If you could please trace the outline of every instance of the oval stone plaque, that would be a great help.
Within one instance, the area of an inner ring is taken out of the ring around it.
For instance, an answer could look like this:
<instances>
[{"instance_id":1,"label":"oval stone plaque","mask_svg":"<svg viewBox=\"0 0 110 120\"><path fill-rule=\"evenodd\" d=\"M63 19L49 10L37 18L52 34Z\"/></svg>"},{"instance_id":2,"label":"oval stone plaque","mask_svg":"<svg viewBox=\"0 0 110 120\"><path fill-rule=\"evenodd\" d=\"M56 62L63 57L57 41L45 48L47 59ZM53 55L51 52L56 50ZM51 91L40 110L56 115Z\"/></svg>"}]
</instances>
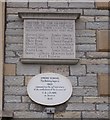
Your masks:
<instances>
[{"instance_id":1,"label":"oval stone plaque","mask_svg":"<svg viewBox=\"0 0 110 120\"><path fill-rule=\"evenodd\" d=\"M45 73L37 75L30 80L27 87L27 91L30 98L35 102L42 105L52 106L61 104L65 102L71 97L72 91L72 86L70 80L65 77L59 74L53 73Z\"/></svg>"}]
</instances>

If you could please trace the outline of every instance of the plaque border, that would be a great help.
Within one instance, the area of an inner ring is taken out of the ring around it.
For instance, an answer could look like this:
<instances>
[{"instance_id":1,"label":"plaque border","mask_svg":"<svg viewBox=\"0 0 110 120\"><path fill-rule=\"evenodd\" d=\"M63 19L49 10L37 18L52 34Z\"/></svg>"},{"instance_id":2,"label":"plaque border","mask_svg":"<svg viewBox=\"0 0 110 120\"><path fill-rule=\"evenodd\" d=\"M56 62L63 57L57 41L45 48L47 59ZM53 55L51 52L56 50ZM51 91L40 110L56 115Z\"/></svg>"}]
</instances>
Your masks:
<instances>
[{"instance_id":1,"label":"plaque border","mask_svg":"<svg viewBox=\"0 0 110 120\"><path fill-rule=\"evenodd\" d=\"M18 12L19 17L23 20L24 23L24 20L33 20L31 19L36 20L49 20L47 19L52 20L74 20L79 19L79 18L81 14L79 13L75 13L59 12L37 12L33 11L33 12L28 11L26 12ZM39 59L41 58L26 58L22 57L21 59L20 57L20 61L23 63L30 63L45 64L62 64L67 65L65 64L70 64L74 65L72 64L77 64L79 61L80 60L76 58L72 59L52 59L48 58L50 59L46 58L42 59L43 58Z\"/></svg>"}]
</instances>

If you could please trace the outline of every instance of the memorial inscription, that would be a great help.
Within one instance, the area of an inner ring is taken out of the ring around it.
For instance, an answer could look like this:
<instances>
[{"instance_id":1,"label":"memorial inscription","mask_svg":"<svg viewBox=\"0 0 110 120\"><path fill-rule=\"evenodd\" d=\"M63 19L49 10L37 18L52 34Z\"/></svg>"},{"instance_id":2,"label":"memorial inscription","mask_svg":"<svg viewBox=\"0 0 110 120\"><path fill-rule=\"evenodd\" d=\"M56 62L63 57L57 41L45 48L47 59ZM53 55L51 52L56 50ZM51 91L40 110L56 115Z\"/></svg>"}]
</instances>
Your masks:
<instances>
[{"instance_id":1,"label":"memorial inscription","mask_svg":"<svg viewBox=\"0 0 110 120\"><path fill-rule=\"evenodd\" d=\"M72 86L69 80L65 77L61 75L54 73L42 73L44 74L40 74L32 78L29 83L27 89L29 95L32 100L40 104L52 106L53 105L57 105L63 103L69 99L72 93Z\"/></svg>"},{"instance_id":2,"label":"memorial inscription","mask_svg":"<svg viewBox=\"0 0 110 120\"><path fill-rule=\"evenodd\" d=\"M24 56L22 57L26 58L30 58L45 59L74 59L75 57L75 20L24 20Z\"/></svg>"}]
</instances>

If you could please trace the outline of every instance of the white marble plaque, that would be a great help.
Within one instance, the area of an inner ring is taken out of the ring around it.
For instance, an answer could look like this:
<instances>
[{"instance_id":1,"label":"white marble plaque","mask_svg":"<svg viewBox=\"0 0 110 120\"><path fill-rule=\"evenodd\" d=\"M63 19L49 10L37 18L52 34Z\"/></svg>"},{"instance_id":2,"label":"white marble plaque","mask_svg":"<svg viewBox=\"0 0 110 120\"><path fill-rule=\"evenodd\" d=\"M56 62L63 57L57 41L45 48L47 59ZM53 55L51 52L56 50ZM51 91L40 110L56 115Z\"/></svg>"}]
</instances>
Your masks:
<instances>
[{"instance_id":1,"label":"white marble plaque","mask_svg":"<svg viewBox=\"0 0 110 120\"><path fill-rule=\"evenodd\" d=\"M24 23L24 47L23 58L28 58L45 59L74 59L75 57L75 20L26 20L25 18Z\"/></svg>"},{"instance_id":2,"label":"white marble plaque","mask_svg":"<svg viewBox=\"0 0 110 120\"><path fill-rule=\"evenodd\" d=\"M59 74L53 73L45 73L37 75L30 80L27 87L27 91L30 98L35 102L39 104L44 105L52 106L61 104L65 102L71 97L72 91L72 86L70 80L65 77Z\"/></svg>"}]
</instances>

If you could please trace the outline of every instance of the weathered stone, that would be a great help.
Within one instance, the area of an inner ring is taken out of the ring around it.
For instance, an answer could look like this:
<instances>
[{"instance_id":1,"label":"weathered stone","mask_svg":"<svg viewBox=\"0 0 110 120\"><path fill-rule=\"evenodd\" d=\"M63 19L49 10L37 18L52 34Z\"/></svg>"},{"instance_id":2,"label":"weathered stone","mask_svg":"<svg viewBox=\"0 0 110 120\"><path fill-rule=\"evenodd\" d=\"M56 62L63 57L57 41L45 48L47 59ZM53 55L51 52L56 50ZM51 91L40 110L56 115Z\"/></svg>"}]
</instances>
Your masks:
<instances>
[{"instance_id":1,"label":"weathered stone","mask_svg":"<svg viewBox=\"0 0 110 120\"><path fill-rule=\"evenodd\" d=\"M5 76L5 85L9 85L12 86L10 85L14 86L12 85L19 86L23 86L24 84L24 76Z\"/></svg>"},{"instance_id":2,"label":"weathered stone","mask_svg":"<svg viewBox=\"0 0 110 120\"><path fill-rule=\"evenodd\" d=\"M98 74L98 89L99 95L104 96L108 96L109 95L110 96L109 83L110 74Z\"/></svg>"},{"instance_id":3,"label":"weathered stone","mask_svg":"<svg viewBox=\"0 0 110 120\"><path fill-rule=\"evenodd\" d=\"M90 86L97 86L97 76L89 75L88 76L84 76L78 77L78 80L79 86L87 86L85 87Z\"/></svg>"},{"instance_id":4,"label":"weathered stone","mask_svg":"<svg viewBox=\"0 0 110 120\"><path fill-rule=\"evenodd\" d=\"M73 76L69 76L68 78L71 82L72 86L77 86L78 84L77 77Z\"/></svg>"},{"instance_id":5,"label":"weathered stone","mask_svg":"<svg viewBox=\"0 0 110 120\"><path fill-rule=\"evenodd\" d=\"M77 75L75 76L85 75L86 74L86 70L85 65L71 65L70 68L70 75Z\"/></svg>"},{"instance_id":6,"label":"weathered stone","mask_svg":"<svg viewBox=\"0 0 110 120\"><path fill-rule=\"evenodd\" d=\"M9 103L20 103L21 101L21 96L9 95L8 95L4 97L4 102Z\"/></svg>"},{"instance_id":7,"label":"weathered stone","mask_svg":"<svg viewBox=\"0 0 110 120\"><path fill-rule=\"evenodd\" d=\"M98 1L98 3L96 0L96 8L101 9L110 9L109 2L106 1L106 0L102 2L100 1L102 0Z\"/></svg>"},{"instance_id":8,"label":"weathered stone","mask_svg":"<svg viewBox=\"0 0 110 120\"><path fill-rule=\"evenodd\" d=\"M84 102L87 103L108 103L109 102L109 98L107 97L84 97Z\"/></svg>"},{"instance_id":9,"label":"weathered stone","mask_svg":"<svg viewBox=\"0 0 110 120\"><path fill-rule=\"evenodd\" d=\"M40 66L39 65L29 64L23 64L19 62L18 64L17 62L17 75L36 75L40 73Z\"/></svg>"},{"instance_id":10,"label":"weathered stone","mask_svg":"<svg viewBox=\"0 0 110 120\"><path fill-rule=\"evenodd\" d=\"M74 87L73 90L73 96L97 96L98 94L97 87Z\"/></svg>"},{"instance_id":11,"label":"weathered stone","mask_svg":"<svg viewBox=\"0 0 110 120\"><path fill-rule=\"evenodd\" d=\"M4 64L4 74L7 75L15 75L16 73L16 65L14 64Z\"/></svg>"},{"instance_id":12,"label":"weathered stone","mask_svg":"<svg viewBox=\"0 0 110 120\"><path fill-rule=\"evenodd\" d=\"M59 113L55 113L54 118L63 118L61 119L65 118L63 119L68 118L73 118L71 119L75 118L81 118L81 112L61 112ZM80 120L81 119L79 119L79 120Z\"/></svg>"},{"instance_id":13,"label":"weathered stone","mask_svg":"<svg viewBox=\"0 0 110 120\"><path fill-rule=\"evenodd\" d=\"M110 31L106 30L99 30L101 31L97 31L97 51L99 51L104 52L105 50L105 52L110 51L109 42L109 37Z\"/></svg>"},{"instance_id":14,"label":"weathered stone","mask_svg":"<svg viewBox=\"0 0 110 120\"><path fill-rule=\"evenodd\" d=\"M96 106L96 110L103 111L108 111L109 109L109 104L104 104L106 103L102 104L97 104Z\"/></svg>"},{"instance_id":15,"label":"weathered stone","mask_svg":"<svg viewBox=\"0 0 110 120\"><path fill-rule=\"evenodd\" d=\"M50 72L57 73L61 74L65 76L69 76L69 66L63 65L42 65L41 68L41 73Z\"/></svg>"},{"instance_id":16,"label":"weathered stone","mask_svg":"<svg viewBox=\"0 0 110 120\"><path fill-rule=\"evenodd\" d=\"M65 109L68 110L89 110L87 111L91 110L89 111L94 110L95 110L95 105L94 104L86 103L71 103L73 104L68 104L67 108Z\"/></svg>"},{"instance_id":17,"label":"weathered stone","mask_svg":"<svg viewBox=\"0 0 110 120\"><path fill-rule=\"evenodd\" d=\"M83 112L82 113L82 117L85 118L102 118L100 119L104 118L108 118L109 117L108 112L102 111L97 111L91 112L85 111Z\"/></svg>"}]
</instances>

